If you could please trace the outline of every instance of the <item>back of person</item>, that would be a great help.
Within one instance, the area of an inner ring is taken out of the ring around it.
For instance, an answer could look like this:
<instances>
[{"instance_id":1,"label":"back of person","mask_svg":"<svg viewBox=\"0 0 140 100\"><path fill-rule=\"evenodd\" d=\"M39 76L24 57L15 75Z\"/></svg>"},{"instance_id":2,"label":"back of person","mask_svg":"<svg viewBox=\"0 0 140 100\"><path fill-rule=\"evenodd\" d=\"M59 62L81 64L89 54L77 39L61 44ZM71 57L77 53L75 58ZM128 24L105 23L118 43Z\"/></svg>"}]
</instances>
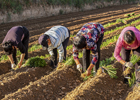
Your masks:
<instances>
[{"instance_id":1,"label":"back of person","mask_svg":"<svg viewBox=\"0 0 140 100\"><path fill-rule=\"evenodd\" d=\"M19 26L14 26L16 27L12 27L7 33L2 43L4 43L8 41L12 42L14 46L16 46L20 43L18 42L21 42L24 37L23 29Z\"/></svg>"},{"instance_id":2,"label":"back of person","mask_svg":"<svg viewBox=\"0 0 140 100\"><path fill-rule=\"evenodd\" d=\"M69 37L69 33L67 28L63 26L58 25L60 26L55 26L50 29L46 32L43 34L45 34L49 35L51 40L53 40L50 42L53 42L52 45L53 43L55 48L56 46L62 44L60 43L64 42L65 39Z\"/></svg>"}]
</instances>

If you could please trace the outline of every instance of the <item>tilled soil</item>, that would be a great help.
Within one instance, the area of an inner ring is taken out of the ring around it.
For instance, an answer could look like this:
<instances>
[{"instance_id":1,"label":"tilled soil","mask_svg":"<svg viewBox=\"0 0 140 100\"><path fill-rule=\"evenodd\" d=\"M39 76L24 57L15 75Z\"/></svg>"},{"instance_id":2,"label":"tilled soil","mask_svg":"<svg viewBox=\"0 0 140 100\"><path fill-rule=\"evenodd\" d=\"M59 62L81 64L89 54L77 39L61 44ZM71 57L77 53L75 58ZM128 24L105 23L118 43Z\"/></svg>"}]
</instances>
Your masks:
<instances>
[{"instance_id":1,"label":"tilled soil","mask_svg":"<svg viewBox=\"0 0 140 100\"><path fill-rule=\"evenodd\" d=\"M81 84L72 91L65 96L62 100L86 100L84 99L89 100L123 100L123 95L127 92L128 88L128 86L122 82L123 78L121 74L119 73L122 72L122 70L120 70L121 66L121 64L117 62L112 65L116 68L118 68L117 73L118 71L118 74L117 74L119 78L115 79L110 78L109 74L103 73L92 78L90 78L86 81Z\"/></svg>"},{"instance_id":2,"label":"tilled soil","mask_svg":"<svg viewBox=\"0 0 140 100\"><path fill-rule=\"evenodd\" d=\"M5 100L11 99L22 100L52 100L56 100L61 98L65 96L67 92L71 91L73 89L81 83L82 81L80 77L80 73L75 67L71 66L67 66L59 70L53 72L49 75L46 75L40 79L34 82L30 82L29 85L24 87L25 88L20 89L17 91L13 93L6 95L4 99L1 100Z\"/></svg>"},{"instance_id":3,"label":"tilled soil","mask_svg":"<svg viewBox=\"0 0 140 100\"><path fill-rule=\"evenodd\" d=\"M100 75L83 82L80 77L80 73L76 70L75 66L68 66L56 71L47 66L43 68L22 68L16 71L9 72L10 66L10 62L4 62L0 64L0 78L0 98L4 100L14 99L19 100L61 100L62 98L66 100L68 99L89 100L121 100L125 94L129 92L129 87L122 82L122 70L121 65L115 63L114 65L118 70L118 79L111 79L108 75L104 73ZM119 18L125 18L124 14L132 13L139 14L140 10L140 7L135 5L124 5L120 6L108 7L102 9L98 9L90 11L71 13L66 15L62 15L50 17L35 19L18 22L14 22L0 25L0 41L2 41L7 31L12 27L16 25L21 25L25 26L29 29L30 33L30 40L29 47L37 43L38 37L50 28L55 25L64 25L70 29L72 35L76 34L82 26L84 24L88 22L98 22L104 25L105 24L111 22L115 22ZM115 43L111 43L110 45L101 49L101 60L111 57L115 47ZM40 55L45 55L47 52L40 50L38 50L33 52L29 53L29 57ZM104 41L109 38L120 33L122 29L120 29L119 32L114 32L111 34L104 36ZM115 28L117 26L121 26L125 24L121 23L113 25L105 29L110 30ZM4 54L0 46L0 55ZM139 17L126 22L128 23L139 18ZM71 51L67 51L70 56ZM70 44L68 45L72 44L72 39ZM136 97L137 93L136 96L130 96L132 97Z\"/></svg>"},{"instance_id":4,"label":"tilled soil","mask_svg":"<svg viewBox=\"0 0 140 100\"><path fill-rule=\"evenodd\" d=\"M135 86L135 87L131 89L129 93L126 97L126 100L140 100L140 86L138 87Z\"/></svg>"}]
</instances>

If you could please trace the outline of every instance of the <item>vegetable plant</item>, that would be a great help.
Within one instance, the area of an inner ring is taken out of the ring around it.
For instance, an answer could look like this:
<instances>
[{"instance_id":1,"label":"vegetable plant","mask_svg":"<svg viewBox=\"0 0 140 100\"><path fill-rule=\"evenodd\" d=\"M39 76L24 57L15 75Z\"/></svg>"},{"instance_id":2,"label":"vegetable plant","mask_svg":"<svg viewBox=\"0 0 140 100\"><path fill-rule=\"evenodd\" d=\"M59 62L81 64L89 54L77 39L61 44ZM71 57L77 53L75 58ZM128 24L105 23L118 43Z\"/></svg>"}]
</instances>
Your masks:
<instances>
[{"instance_id":1,"label":"vegetable plant","mask_svg":"<svg viewBox=\"0 0 140 100\"><path fill-rule=\"evenodd\" d=\"M46 61L43 59L37 56L36 57L32 57L26 61L24 66L33 67L42 67L46 66Z\"/></svg>"},{"instance_id":2,"label":"vegetable plant","mask_svg":"<svg viewBox=\"0 0 140 100\"><path fill-rule=\"evenodd\" d=\"M118 78L116 74L117 74L117 73L116 69L118 69L111 66L113 65L110 65L106 66L102 66L99 70L100 73L102 68L102 71L106 72L107 73L108 73L111 78Z\"/></svg>"},{"instance_id":3,"label":"vegetable plant","mask_svg":"<svg viewBox=\"0 0 140 100\"><path fill-rule=\"evenodd\" d=\"M131 68L127 67L125 71L123 73L124 77L125 76L129 74L131 74L131 77L132 78L128 79L128 83L130 87L134 84L136 79L135 78L135 72L133 72L131 73ZM130 57L130 61L134 66L140 59L140 57L137 55L132 54L131 59Z\"/></svg>"}]
</instances>

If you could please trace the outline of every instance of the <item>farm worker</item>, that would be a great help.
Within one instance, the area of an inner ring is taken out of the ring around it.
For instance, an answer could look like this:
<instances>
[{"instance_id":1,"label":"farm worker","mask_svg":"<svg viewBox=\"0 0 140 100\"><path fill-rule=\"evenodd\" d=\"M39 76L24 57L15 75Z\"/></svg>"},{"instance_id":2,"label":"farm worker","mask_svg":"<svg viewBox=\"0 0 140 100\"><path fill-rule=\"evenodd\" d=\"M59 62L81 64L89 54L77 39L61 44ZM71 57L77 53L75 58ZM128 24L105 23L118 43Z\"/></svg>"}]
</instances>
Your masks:
<instances>
[{"instance_id":1,"label":"farm worker","mask_svg":"<svg viewBox=\"0 0 140 100\"><path fill-rule=\"evenodd\" d=\"M73 49L73 57L76 63L77 67L77 68L81 73L82 71L85 72L86 70L86 74L88 77L91 73L92 68L94 67L94 68L95 73L99 67L100 57L100 47L104 34L105 29L104 28L100 23L88 22L90 23L88 23L84 25L83 26L74 38ZM81 49L83 49L83 66L80 64L78 56L78 51ZM90 62L90 49L91 50L92 58L93 56L91 63ZM95 67L93 66L97 66Z\"/></svg>"},{"instance_id":2,"label":"farm worker","mask_svg":"<svg viewBox=\"0 0 140 100\"><path fill-rule=\"evenodd\" d=\"M11 63L11 68L13 69L17 66L15 65L19 66L17 67L20 68L22 64L23 60L24 59L28 59L28 48L29 36L29 32L27 28L23 26L15 26L11 28L7 33L2 43L2 46L5 52L8 56L9 59ZM16 53L17 47L21 53L20 60L18 64L17 63L16 54Z\"/></svg>"},{"instance_id":3,"label":"farm worker","mask_svg":"<svg viewBox=\"0 0 140 100\"><path fill-rule=\"evenodd\" d=\"M50 65L54 68L58 67L57 66L58 64L58 66L62 64L60 63L64 60L62 59L66 60L66 47L67 47L70 35L70 33L69 29L63 26L59 25L55 26L54 26L43 34L43 35L40 36L38 40L39 44L42 45L42 49L45 50L47 49L49 53L51 56ZM59 57L59 64L57 61L57 51L58 49Z\"/></svg>"},{"instance_id":4,"label":"farm worker","mask_svg":"<svg viewBox=\"0 0 140 100\"><path fill-rule=\"evenodd\" d=\"M140 56L140 31L136 28L132 26L130 26L125 28L124 28L121 33L117 41L114 53L114 56L117 60L118 61L122 64L123 70L124 71L126 67L132 68L133 66L133 65L130 61L130 53L132 49L133 53L139 56ZM126 75L128 76L124 76L124 83L127 83L128 82L128 78L131 78L130 75ZM140 66L140 61L136 63L135 66L135 70L139 69L138 68L139 64ZM136 82L140 81L139 79L138 81L137 71L136 72L136 80L137 80ZM121 52L121 57L120 55Z\"/></svg>"}]
</instances>

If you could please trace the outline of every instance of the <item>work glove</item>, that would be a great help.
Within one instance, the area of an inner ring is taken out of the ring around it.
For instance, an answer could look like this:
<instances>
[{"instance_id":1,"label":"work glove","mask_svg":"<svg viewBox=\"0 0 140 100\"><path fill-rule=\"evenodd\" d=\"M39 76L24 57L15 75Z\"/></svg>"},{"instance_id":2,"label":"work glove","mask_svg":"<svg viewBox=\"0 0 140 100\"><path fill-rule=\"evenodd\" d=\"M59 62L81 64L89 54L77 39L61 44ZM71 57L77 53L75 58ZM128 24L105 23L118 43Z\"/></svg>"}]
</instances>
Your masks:
<instances>
[{"instance_id":1,"label":"work glove","mask_svg":"<svg viewBox=\"0 0 140 100\"><path fill-rule=\"evenodd\" d=\"M79 64L78 63L77 68L81 73L82 71L82 66L83 65Z\"/></svg>"},{"instance_id":2,"label":"work glove","mask_svg":"<svg viewBox=\"0 0 140 100\"><path fill-rule=\"evenodd\" d=\"M131 62L125 62L124 66L128 67L128 68L132 69L133 65Z\"/></svg>"},{"instance_id":3,"label":"work glove","mask_svg":"<svg viewBox=\"0 0 140 100\"><path fill-rule=\"evenodd\" d=\"M16 64L11 64L11 68L13 69L16 68Z\"/></svg>"}]
</instances>

